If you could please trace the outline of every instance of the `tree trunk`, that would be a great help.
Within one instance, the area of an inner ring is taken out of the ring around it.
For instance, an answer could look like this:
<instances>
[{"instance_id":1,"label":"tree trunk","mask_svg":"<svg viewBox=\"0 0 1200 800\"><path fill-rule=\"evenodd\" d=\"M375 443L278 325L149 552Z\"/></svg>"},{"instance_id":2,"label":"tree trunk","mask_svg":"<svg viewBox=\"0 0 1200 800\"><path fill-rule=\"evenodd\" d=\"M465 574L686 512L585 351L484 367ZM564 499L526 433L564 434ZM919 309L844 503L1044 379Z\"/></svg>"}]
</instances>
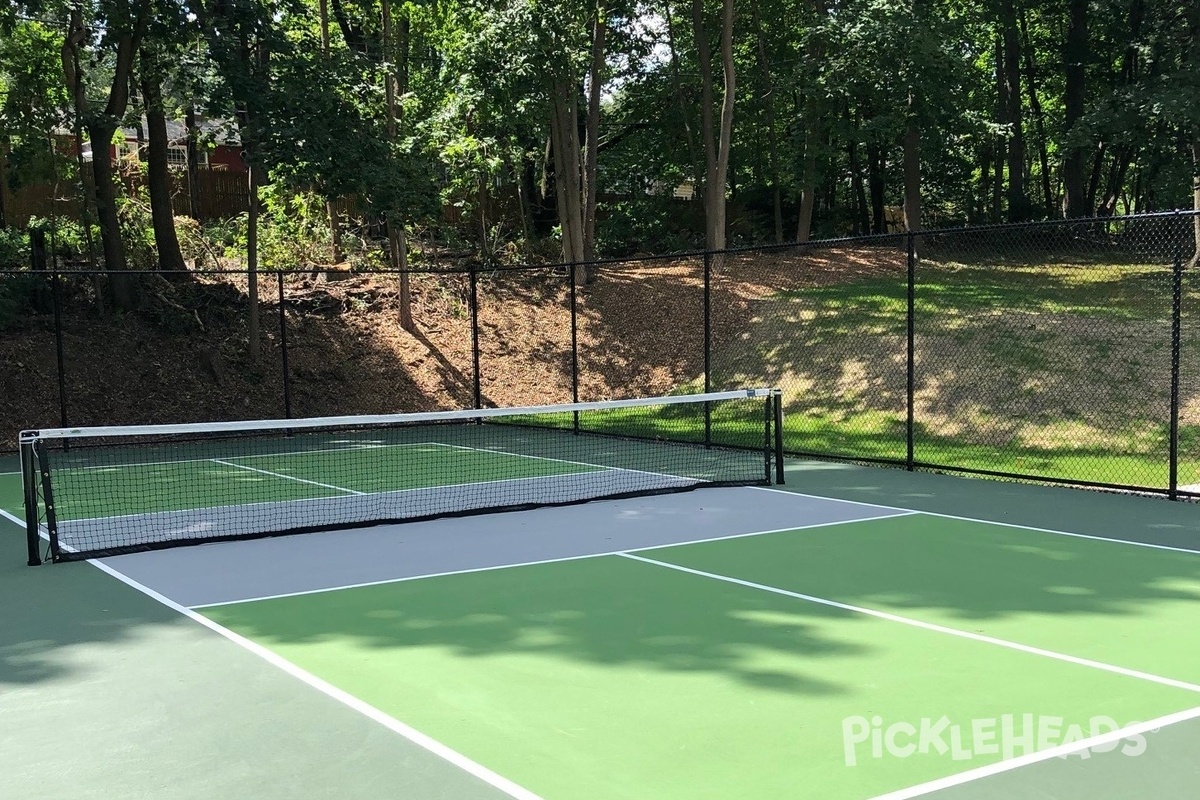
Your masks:
<instances>
[{"instance_id":1,"label":"tree trunk","mask_svg":"<svg viewBox=\"0 0 1200 800\"><path fill-rule=\"evenodd\" d=\"M325 204L331 240L330 256L333 263L341 262L341 228L335 199L328 198ZM327 57L330 49L328 5L328 0L319 0L318 8L319 12L320 34L322 53Z\"/></svg>"},{"instance_id":2,"label":"tree trunk","mask_svg":"<svg viewBox=\"0 0 1200 800\"><path fill-rule=\"evenodd\" d=\"M1086 192L1086 206L1089 214L1093 214L1097 206L1097 199L1106 156L1108 149L1108 142L1100 141L1096 148Z\"/></svg>"},{"instance_id":3,"label":"tree trunk","mask_svg":"<svg viewBox=\"0 0 1200 800\"><path fill-rule=\"evenodd\" d=\"M887 234L887 229L885 209L885 177L886 165L883 151L877 142L869 141L867 145L868 161L868 184L870 197L871 215L871 232L875 234Z\"/></svg>"},{"instance_id":4,"label":"tree trunk","mask_svg":"<svg viewBox=\"0 0 1200 800\"><path fill-rule=\"evenodd\" d=\"M1135 157L1136 149L1133 145L1125 145L1117 148L1114 158L1109 170L1103 197L1097 206L1096 216L1111 216L1116 213L1117 205L1120 200L1128 171Z\"/></svg>"},{"instance_id":5,"label":"tree trunk","mask_svg":"<svg viewBox=\"0 0 1200 800\"><path fill-rule=\"evenodd\" d=\"M147 24L147 7L141 6L131 29L114 35L116 47L111 69L111 83L108 88L108 99L101 113L91 114L87 94L87 87L78 66L80 50L88 40L88 31L83 22L78 6L70 12L69 32L60 51L66 88L72 93L77 113L82 113L92 146L97 210L106 270L125 270L127 266L117 210L115 178L110 150L118 122L124 115L128 105L130 80L134 60ZM133 283L129 276L113 276L112 283L114 301L120 308L131 308L136 300Z\"/></svg>"},{"instance_id":6,"label":"tree trunk","mask_svg":"<svg viewBox=\"0 0 1200 800\"><path fill-rule=\"evenodd\" d=\"M592 50L589 77L588 108L586 122L586 144L583 167L582 247L584 261L591 262L595 260L596 219L598 198L597 169L599 146L599 128L601 104L601 90L604 78L605 56L605 39L607 26L606 11L603 0L598 0L594 12L592 38Z\"/></svg>"},{"instance_id":7,"label":"tree trunk","mask_svg":"<svg viewBox=\"0 0 1200 800\"><path fill-rule=\"evenodd\" d=\"M185 267L174 222L168 153L168 141L161 89L161 71L154 54L144 47L141 53L141 88L146 111L148 142L148 163L147 176L153 228L159 269L165 271L183 271Z\"/></svg>"},{"instance_id":8,"label":"tree trunk","mask_svg":"<svg viewBox=\"0 0 1200 800\"><path fill-rule=\"evenodd\" d=\"M248 294L247 347L250 363L256 367L260 359L258 276L259 261L258 250L258 230L260 211L260 201L259 192L261 167L252 162L248 174L249 209L247 223L247 274Z\"/></svg>"},{"instance_id":9,"label":"tree trunk","mask_svg":"<svg viewBox=\"0 0 1200 800\"><path fill-rule=\"evenodd\" d=\"M679 60L676 44L675 28L671 11L671 0L666 0L663 4L667 25L668 43L671 73L672 80L679 105L689 158L689 163L693 169L692 180L697 183L701 182L702 169L699 155L691 122L691 105L688 101L684 90L679 68Z\"/></svg>"},{"instance_id":10,"label":"tree trunk","mask_svg":"<svg viewBox=\"0 0 1200 800\"><path fill-rule=\"evenodd\" d=\"M867 235L870 231L870 223L865 189L859 155L859 143L856 136L852 136L849 141L847 149L848 161L851 177L852 192L854 200L855 218L854 234L859 235Z\"/></svg>"},{"instance_id":11,"label":"tree trunk","mask_svg":"<svg viewBox=\"0 0 1200 800\"><path fill-rule=\"evenodd\" d=\"M712 249L723 251L726 247L726 188L729 169L736 84L732 42L733 38L734 0L724 0L721 35L721 56L724 76L723 99L721 112L720 131L714 190L710 196L712 200Z\"/></svg>"},{"instance_id":12,"label":"tree trunk","mask_svg":"<svg viewBox=\"0 0 1200 800\"><path fill-rule=\"evenodd\" d=\"M94 122L86 126L92 149L92 167L98 222L100 227L103 257L106 270L125 270L127 266L117 210L116 176L112 160L110 148L117 126L104 122ZM129 308L133 297L122 292L124 296L114 298L120 308Z\"/></svg>"},{"instance_id":13,"label":"tree trunk","mask_svg":"<svg viewBox=\"0 0 1200 800\"><path fill-rule=\"evenodd\" d=\"M416 329L412 314L410 278L407 271L407 243L400 209L388 209L386 213L386 223L389 246L389 257L391 268L398 272L398 288L399 320L402 329L411 332ZM388 137L394 142L398 134L397 84L401 76L389 70L384 77ZM392 18L392 0L382 0L383 39L386 57L391 53L394 42Z\"/></svg>"},{"instance_id":14,"label":"tree trunk","mask_svg":"<svg viewBox=\"0 0 1200 800\"><path fill-rule=\"evenodd\" d=\"M1200 261L1200 135L1194 135L1191 142L1191 148L1193 175L1193 210L1195 214L1193 218L1194 232L1194 242L1196 251L1189 263L1189 268L1196 268Z\"/></svg>"},{"instance_id":15,"label":"tree trunk","mask_svg":"<svg viewBox=\"0 0 1200 800\"><path fill-rule=\"evenodd\" d=\"M810 89L806 96L804 104L804 130L800 204L796 235L797 242L806 242L810 239L819 177L817 167L817 154L818 142L821 138L821 108L815 89ZM822 61L824 48L818 37L811 34L807 54L810 63L817 64ZM825 0L813 0L813 7L818 19L824 19L826 12Z\"/></svg>"},{"instance_id":16,"label":"tree trunk","mask_svg":"<svg viewBox=\"0 0 1200 800\"><path fill-rule=\"evenodd\" d=\"M713 202L716 180L717 149L714 122L713 74L710 44L704 23L704 0L692 0L692 17L694 37L701 82L701 136L705 158L705 169L702 186L705 212L706 246L709 250L716 249L714 233ZM719 188L723 199L724 186Z\"/></svg>"},{"instance_id":17,"label":"tree trunk","mask_svg":"<svg viewBox=\"0 0 1200 800\"><path fill-rule=\"evenodd\" d=\"M921 198L920 145L921 135L915 107L916 103L914 96L910 94L909 105L909 118L903 141L904 210L904 220L907 232L917 232L921 230L921 215L922 211Z\"/></svg>"},{"instance_id":18,"label":"tree trunk","mask_svg":"<svg viewBox=\"0 0 1200 800\"><path fill-rule=\"evenodd\" d=\"M1029 218L1029 202L1024 180L1025 160L1021 87L1021 47L1018 33L1015 0L1005 0L1000 7L1003 59L998 67L1001 71L1006 106L1003 120L1009 127L1009 135L1007 159L1008 173L1008 222L1020 222Z\"/></svg>"},{"instance_id":19,"label":"tree trunk","mask_svg":"<svg viewBox=\"0 0 1200 800\"><path fill-rule=\"evenodd\" d=\"M1044 111L1040 99L1037 86L1037 72L1034 59L1034 49L1029 38L1027 9L1023 8L1021 12L1020 23L1023 48L1027 91L1035 127L1044 208L1047 213L1056 206L1056 198L1053 191L1051 169L1049 163Z\"/></svg>"},{"instance_id":20,"label":"tree trunk","mask_svg":"<svg viewBox=\"0 0 1200 800\"><path fill-rule=\"evenodd\" d=\"M551 122L556 198L562 236L562 250L563 262L572 266L575 283L582 286L587 280L582 226L581 157L578 133L578 113L573 81L561 77L554 82L552 93L552 115Z\"/></svg>"},{"instance_id":21,"label":"tree trunk","mask_svg":"<svg viewBox=\"0 0 1200 800\"><path fill-rule=\"evenodd\" d=\"M189 102L185 118L185 124L187 140L186 149L189 201L189 216L195 220L200 220L200 211L199 170L198 133L194 102Z\"/></svg>"},{"instance_id":22,"label":"tree trunk","mask_svg":"<svg viewBox=\"0 0 1200 800\"><path fill-rule=\"evenodd\" d=\"M779 177L779 159L774 107L775 103L774 84L768 59L759 3L752 3L752 20L755 32L757 58L760 74L760 87L768 146L767 181L771 189L772 194L775 240L777 244L783 244L783 235L782 194Z\"/></svg>"},{"instance_id":23,"label":"tree trunk","mask_svg":"<svg viewBox=\"0 0 1200 800\"><path fill-rule=\"evenodd\" d=\"M1086 97L1086 70L1089 57L1089 45L1087 24L1089 0L1068 0L1068 24L1064 56L1065 62L1065 84L1064 101L1067 144L1064 165L1064 215L1068 218L1085 217L1091 213L1087 197L1087 190L1084 166L1085 146L1083 142L1071 140L1079 134L1075 129L1085 111Z\"/></svg>"},{"instance_id":24,"label":"tree trunk","mask_svg":"<svg viewBox=\"0 0 1200 800\"><path fill-rule=\"evenodd\" d=\"M5 169L7 161L7 151L9 144L7 137L3 137L0 141L0 230L4 230L8 228L7 221L5 203L5 194L7 185L7 177L5 173Z\"/></svg>"}]
</instances>

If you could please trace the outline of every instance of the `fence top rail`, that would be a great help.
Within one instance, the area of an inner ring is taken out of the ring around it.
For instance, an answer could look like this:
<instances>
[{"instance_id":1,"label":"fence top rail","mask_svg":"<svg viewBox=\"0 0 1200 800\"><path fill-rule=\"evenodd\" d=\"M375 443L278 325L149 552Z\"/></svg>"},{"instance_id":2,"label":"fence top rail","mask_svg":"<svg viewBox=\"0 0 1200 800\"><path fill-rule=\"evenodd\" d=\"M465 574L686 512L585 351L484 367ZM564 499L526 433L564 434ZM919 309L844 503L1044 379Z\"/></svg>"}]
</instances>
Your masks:
<instances>
[{"instance_id":1,"label":"fence top rail","mask_svg":"<svg viewBox=\"0 0 1200 800\"><path fill-rule=\"evenodd\" d=\"M598 259L584 262L561 262L540 264L486 265L475 264L449 268L421 266L403 269L377 268L349 271L353 275L432 274L480 274L529 271L567 271L575 267L627 266L657 262L676 262L688 260L702 260L714 257L814 250L855 245L872 246L905 242L911 237L921 239L989 234L1008 231L1036 230L1074 226L1114 225L1165 219L1189 219L1200 215L1200 210L1181 209L1170 211L1118 216L1075 218L937 228L919 231L843 237L777 244L750 245L719 250L701 250ZM275 276L304 275L325 271L319 266L305 268L235 269L220 269L214 268L167 271L152 269L121 270L120 275L245 275L254 274ZM64 269L48 268L45 272L63 276L109 274L116 271L101 269ZM0 269L0 274L29 274L31 269Z\"/></svg>"}]
</instances>

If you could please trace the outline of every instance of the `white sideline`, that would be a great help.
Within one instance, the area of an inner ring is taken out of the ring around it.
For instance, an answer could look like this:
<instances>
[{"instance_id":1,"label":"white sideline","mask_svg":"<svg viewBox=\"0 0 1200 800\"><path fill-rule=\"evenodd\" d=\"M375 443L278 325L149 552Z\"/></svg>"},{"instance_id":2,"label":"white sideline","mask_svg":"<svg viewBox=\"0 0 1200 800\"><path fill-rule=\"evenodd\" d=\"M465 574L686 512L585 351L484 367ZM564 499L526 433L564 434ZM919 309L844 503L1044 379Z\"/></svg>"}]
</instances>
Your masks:
<instances>
[{"instance_id":1,"label":"white sideline","mask_svg":"<svg viewBox=\"0 0 1200 800\"><path fill-rule=\"evenodd\" d=\"M93 566L169 608L225 638L307 685L380 724L491 786L518 800L541 800L539 796L476 762L458 752L301 668L266 648L177 603L98 560L88 560Z\"/></svg>"},{"instance_id":2,"label":"white sideline","mask_svg":"<svg viewBox=\"0 0 1200 800\"><path fill-rule=\"evenodd\" d=\"M990 636L961 630L873 609L844 603L815 596L671 563L625 552L618 555L625 558L672 570L838 609L962 638L1057 660L1193 692L1200 693L1200 685L1065 654Z\"/></svg>"},{"instance_id":3,"label":"white sideline","mask_svg":"<svg viewBox=\"0 0 1200 800\"><path fill-rule=\"evenodd\" d=\"M750 488L762 491L777 492L812 499L841 502L874 508L898 511L908 511L924 515L965 522L979 523L1081 539L1133 546L1164 551L1200 555L1200 549L1194 549L1071 532L1000 521L969 517L929 511L909 509L875 503L824 496L814 495L766 486L751 486Z\"/></svg>"},{"instance_id":4,"label":"white sideline","mask_svg":"<svg viewBox=\"0 0 1200 800\"><path fill-rule=\"evenodd\" d=\"M1108 733L1009 759L871 798L871 800L909 800L942 790L1052 759L1064 757L1097 747L1112 744L1134 736L1156 732L1165 727L1200 718L1200 706L1128 726Z\"/></svg>"}]
</instances>

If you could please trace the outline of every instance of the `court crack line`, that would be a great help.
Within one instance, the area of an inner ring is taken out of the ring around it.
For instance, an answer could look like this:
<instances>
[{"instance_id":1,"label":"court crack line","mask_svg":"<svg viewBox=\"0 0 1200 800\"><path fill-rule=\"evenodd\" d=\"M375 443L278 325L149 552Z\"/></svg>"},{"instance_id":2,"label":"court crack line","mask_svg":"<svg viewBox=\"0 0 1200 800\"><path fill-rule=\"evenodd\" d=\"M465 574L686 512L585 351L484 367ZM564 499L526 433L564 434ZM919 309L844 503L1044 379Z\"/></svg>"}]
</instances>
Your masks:
<instances>
[{"instance_id":1,"label":"court crack line","mask_svg":"<svg viewBox=\"0 0 1200 800\"><path fill-rule=\"evenodd\" d=\"M662 561L631 553L625 552L616 554L621 557L693 575L864 615L948 635L1003 647L1010 649L1151 682L1200 694L1200 685L1057 652L998 638L939 625L868 608L840 602L754 582Z\"/></svg>"}]
</instances>

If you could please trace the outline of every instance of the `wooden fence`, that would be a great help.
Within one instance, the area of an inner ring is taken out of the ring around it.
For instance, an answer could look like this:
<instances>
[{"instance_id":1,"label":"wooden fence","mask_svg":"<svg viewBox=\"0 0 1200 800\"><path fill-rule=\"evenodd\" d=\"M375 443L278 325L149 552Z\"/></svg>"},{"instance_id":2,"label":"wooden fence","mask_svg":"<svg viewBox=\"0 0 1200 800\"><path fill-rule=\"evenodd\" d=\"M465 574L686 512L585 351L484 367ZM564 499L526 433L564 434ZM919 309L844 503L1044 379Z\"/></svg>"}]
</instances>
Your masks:
<instances>
[{"instance_id":1,"label":"wooden fence","mask_svg":"<svg viewBox=\"0 0 1200 800\"><path fill-rule=\"evenodd\" d=\"M57 184L35 184L12 189L4 178L2 162L0 165L0 195L6 223L14 227L26 227L31 217L47 218L56 217L81 221L81 188L76 181L64 181ZM247 211L249 194L246 174L205 169L197 173L197 205L195 216L202 221L230 218ZM184 170L173 170L171 174L173 209L176 216L192 216L189 176ZM127 190L140 181L140 175L123 175ZM91 192L92 180L88 174L83 191Z\"/></svg>"}]
</instances>

